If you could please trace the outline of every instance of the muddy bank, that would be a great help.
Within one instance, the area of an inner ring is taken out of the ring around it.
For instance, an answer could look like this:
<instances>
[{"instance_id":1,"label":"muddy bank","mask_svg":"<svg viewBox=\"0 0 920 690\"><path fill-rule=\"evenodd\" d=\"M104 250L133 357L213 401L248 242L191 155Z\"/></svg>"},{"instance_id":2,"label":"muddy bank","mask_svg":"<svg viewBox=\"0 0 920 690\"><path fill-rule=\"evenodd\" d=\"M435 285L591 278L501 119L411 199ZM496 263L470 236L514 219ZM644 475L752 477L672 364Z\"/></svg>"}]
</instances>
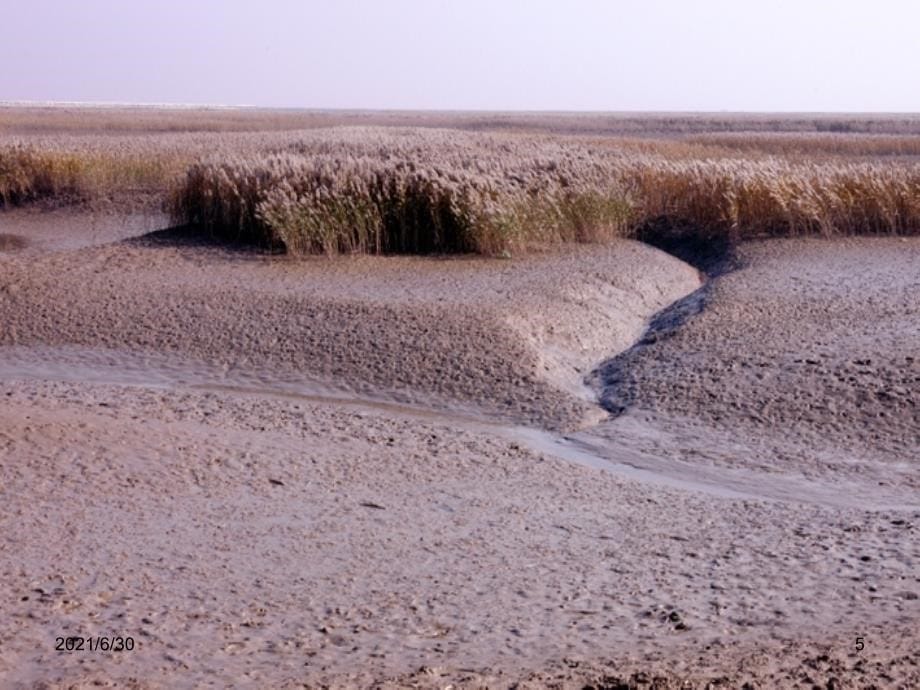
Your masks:
<instances>
[{"instance_id":1,"label":"muddy bank","mask_svg":"<svg viewBox=\"0 0 920 690\"><path fill-rule=\"evenodd\" d=\"M651 314L700 285L696 271L662 252L627 240L602 248L572 248L518 260L442 259L359 257L298 260L155 239L65 251L6 255L0 277L0 346L76 346L169 354L216 370L253 370L274 381L314 380L354 392L443 407L474 407L510 420L563 429L578 428L604 417L582 380L600 358L631 346Z\"/></svg>"},{"instance_id":2,"label":"muddy bank","mask_svg":"<svg viewBox=\"0 0 920 690\"><path fill-rule=\"evenodd\" d=\"M920 515L910 454L898 458L910 431L909 408L891 408L895 420L877 427L878 451L856 444L844 459L836 448L850 437L820 434L823 411L802 405L796 385L849 410L827 375L789 366L799 349L896 365L914 344L913 272L888 240L818 244L787 241L743 247L746 267L713 283L705 311L690 313L670 335L629 351L654 313L700 286L695 269L636 242L577 248L516 261L383 259L289 261L159 235L125 243L125 227L102 240L76 225L38 231L27 248L0 256L0 603L0 683L6 687L202 687L580 687L658 687L915 686L920 682L916 632L920 613ZM623 349L637 386L618 418L563 437L518 423L563 427L606 415L579 382L598 362ZM57 636L132 636L132 653L57 653ZM765 401L810 412L755 425L744 417ZM770 362L763 379L722 364L747 358ZM852 425L855 439L870 426L867 418Z\"/></svg>"},{"instance_id":3,"label":"muddy bank","mask_svg":"<svg viewBox=\"0 0 920 690\"><path fill-rule=\"evenodd\" d=\"M739 269L717 277L705 292L705 309L699 309L700 295L684 301L634 348L599 367L592 378L604 405L616 414L626 411L634 418L656 417L661 425L699 438L730 437L775 450L767 461L752 460L749 456L728 453L722 462L733 465L752 463L777 470L843 475L859 471L861 464L885 463L914 488L918 485L917 449L920 444L920 241L915 239L860 239L838 240L790 240L749 243L738 248Z\"/></svg>"}]
</instances>

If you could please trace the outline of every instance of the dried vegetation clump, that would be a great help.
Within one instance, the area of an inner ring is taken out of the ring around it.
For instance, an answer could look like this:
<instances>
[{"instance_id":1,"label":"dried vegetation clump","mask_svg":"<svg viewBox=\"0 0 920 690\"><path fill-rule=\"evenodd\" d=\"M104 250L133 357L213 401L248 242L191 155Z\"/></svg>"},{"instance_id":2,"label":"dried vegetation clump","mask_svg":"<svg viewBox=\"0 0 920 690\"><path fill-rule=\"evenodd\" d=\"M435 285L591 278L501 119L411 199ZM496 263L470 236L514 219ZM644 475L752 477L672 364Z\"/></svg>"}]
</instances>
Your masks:
<instances>
[{"instance_id":1,"label":"dried vegetation clump","mask_svg":"<svg viewBox=\"0 0 920 690\"><path fill-rule=\"evenodd\" d=\"M920 164L829 158L807 162L767 154L697 157L706 148L675 142L636 146L515 134L498 135L439 130L343 129L313 134L276 151L245 156L215 157L193 164L174 198L176 221L202 226L219 235L286 248L291 253L385 252L475 252L494 254L554 242L593 242L643 233L649 227L707 238L737 239L759 235L832 234L911 234L920 231Z\"/></svg>"},{"instance_id":2,"label":"dried vegetation clump","mask_svg":"<svg viewBox=\"0 0 920 690\"><path fill-rule=\"evenodd\" d=\"M279 151L248 156L210 158L191 167L173 202L177 221L200 225L216 233L278 245L293 253L336 252L465 252L498 253L533 242L600 241L625 233L630 217L630 203L619 187L608 183L608 172L586 147L561 145L546 139L521 136L477 135L445 130L338 129L302 138Z\"/></svg>"},{"instance_id":3,"label":"dried vegetation clump","mask_svg":"<svg viewBox=\"0 0 920 690\"><path fill-rule=\"evenodd\" d=\"M48 141L17 141L0 146L0 208L44 200L66 203L97 199L114 195L128 196L143 193L156 195L175 184L190 161L188 156L154 150L144 146L113 146L114 141L105 142L105 146L59 139Z\"/></svg>"},{"instance_id":4,"label":"dried vegetation clump","mask_svg":"<svg viewBox=\"0 0 920 690\"><path fill-rule=\"evenodd\" d=\"M12 146L0 151L0 207L19 205L38 199L55 196L61 196L75 193L79 185L80 172L83 164L79 156L40 151L24 146Z\"/></svg>"}]
</instances>

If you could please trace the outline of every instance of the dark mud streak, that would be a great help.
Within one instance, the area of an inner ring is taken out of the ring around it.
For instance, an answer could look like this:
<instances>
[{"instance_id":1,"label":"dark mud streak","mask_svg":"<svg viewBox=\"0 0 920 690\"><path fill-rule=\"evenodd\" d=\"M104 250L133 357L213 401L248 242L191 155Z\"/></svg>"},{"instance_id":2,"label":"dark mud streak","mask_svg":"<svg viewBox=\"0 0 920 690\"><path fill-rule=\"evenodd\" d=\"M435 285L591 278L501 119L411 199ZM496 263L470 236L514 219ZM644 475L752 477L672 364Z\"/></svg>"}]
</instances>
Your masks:
<instances>
[{"instance_id":1,"label":"dark mud streak","mask_svg":"<svg viewBox=\"0 0 920 690\"><path fill-rule=\"evenodd\" d=\"M846 241L830 244L804 238L775 243L771 240L738 245L737 272L723 271L697 292L656 315L644 335L632 349L597 366L588 379L601 406L615 418L635 409L693 420L728 433L746 435L776 449L791 439L800 444L796 449L773 454L771 463L796 468L792 458L805 452L813 464L821 457L821 470L839 474L880 471L875 461L904 469L898 481L916 488L917 474L906 469L916 460L920 428L917 322L918 304L915 298L917 245L896 238ZM774 429L785 429L781 439Z\"/></svg>"},{"instance_id":2,"label":"dark mud streak","mask_svg":"<svg viewBox=\"0 0 920 690\"><path fill-rule=\"evenodd\" d=\"M703 312L711 301L713 283L720 277L744 267L736 254L734 243L727 238L713 238L709 241L694 239L690 232L668 226L648 226L638 233L637 239L668 253L698 269L705 282L699 289L670 305L653 316L646 331L633 347L599 364L586 378L587 385L594 390L600 405L615 418L623 414L636 403L640 384L632 374L633 364L644 355L647 349L672 337L693 318Z\"/></svg>"},{"instance_id":3,"label":"dark mud streak","mask_svg":"<svg viewBox=\"0 0 920 690\"><path fill-rule=\"evenodd\" d=\"M218 250L229 255L251 257L256 259L284 255L284 247L260 247L248 242L220 237L200 227L191 225L175 225L151 231L141 235L123 240L124 245L138 247L168 247L180 249L205 250Z\"/></svg>"},{"instance_id":4,"label":"dark mud streak","mask_svg":"<svg viewBox=\"0 0 920 690\"><path fill-rule=\"evenodd\" d=\"M614 417L620 416L637 402L640 382L632 375L632 364L644 355L646 350L661 341L673 337L676 331L705 309L711 293L711 284L707 283L701 288L656 314L642 338L633 347L618 355L601 363L587 378L586 382L597 395L599 404Z\"/></svg>"}]
</instances>

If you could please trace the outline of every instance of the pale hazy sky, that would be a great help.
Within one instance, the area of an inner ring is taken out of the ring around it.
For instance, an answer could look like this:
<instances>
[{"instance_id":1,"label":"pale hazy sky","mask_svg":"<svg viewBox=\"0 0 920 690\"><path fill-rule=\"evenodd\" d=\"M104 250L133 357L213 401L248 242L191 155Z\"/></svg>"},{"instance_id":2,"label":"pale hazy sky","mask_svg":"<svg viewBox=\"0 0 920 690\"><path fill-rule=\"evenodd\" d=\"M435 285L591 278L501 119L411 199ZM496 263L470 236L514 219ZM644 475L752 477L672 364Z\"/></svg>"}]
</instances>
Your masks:
<instances>
[{"instance_id":1,"label":"pale hazy sky","mask_svg":"<svg viewBox=\"0 0 920 690\"><path fill-rule=\"evenodd\" d=\"M159 102L337 108L619 110L920 111L920 0L460 0L340 0L332 3L315 0L0 0L0 100L49 100Z\"/></svg>"}]
</instances>

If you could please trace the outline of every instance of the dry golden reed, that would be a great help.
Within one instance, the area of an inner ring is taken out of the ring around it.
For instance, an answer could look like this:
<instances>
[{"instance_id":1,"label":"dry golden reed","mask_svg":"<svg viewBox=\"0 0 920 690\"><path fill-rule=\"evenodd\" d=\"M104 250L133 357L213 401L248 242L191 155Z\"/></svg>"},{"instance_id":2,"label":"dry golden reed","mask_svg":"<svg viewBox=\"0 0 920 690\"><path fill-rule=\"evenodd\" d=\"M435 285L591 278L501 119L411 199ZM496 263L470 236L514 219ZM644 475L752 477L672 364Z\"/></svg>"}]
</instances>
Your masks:
<instances>
[{"instance_id":1,"label":"dry golden reed","mask_svg":"<svg viewBox=\"0 0 920 690\"><path fill-rule=\"evenodd\" d=\"M182 177L189 165L206 154L224 151L239 153L263 150L291 139L288 134L158 133L134 134L70 134L0 136L0 208L46 199L59 203L89 200L113 196L125 198L142 194L166 196Z\"/></svg>"},{"instance_id":2,"label":"dry golden reed","mask_svg":"<svg viewBox=\"0 0 920 690\"><path fill-rule=\"evenodd\" d=\"M232 238L282 246L292 253L349 252L395 253L464 252L497 253L534 242L604 240L624 232L630 219L630 204L618 187L601 184L602 169L594 164L587 150L521 137L478 135L436 130L342 129L303 139L275 153L212 158L191 166L173 201L175 221L189 223Z\"/></svg>"},{"instance_id":3,"label":"dry golden reed","mask_svg":"<svg viewBox=\"0 0 920 690\"><path fill-rule=\"evenodd\" d=\"M24 147L12 147L0 151L0 207L23 204L41 198L76 193L82 162L78 156L70 155L57 155L47 152L40 152Z\"/></svg>"},{"instance_id":4,"label":"dry golden reed","mask_svg":"<svg viewBox=\"0 0 920 690\"><path fill-rule=\"evenodd\" d=\"M188 157L179 161L138 151L128 152L84 150L62 147L15 144L0 148L0 207L14 206L45 199L54 199L59 202L86 200L114 194L160 193L175 182L189 162Z\"/></svg>"},{"instance_id":5,"label":"dry golden reed","mask_svg":"<svg viewBox=\"0 0 920 690\"><path fill-rule=\"evenodd\" d=\"M589 142L520 135L491 135L432 130L349 129L324 132L272 153L212 158L192 165L175 198L173 210L177 221L201 226L218 235L282 247L292 253L385 252L476 252L494 254L550 242L591 242L634 235L651 226L704 238L719 236L734 239L763 235L832 234L910 234L920 232L920 165L840 161L801 162L770 156L695 159L674 151L674 144L663 144L661 154L639 152L633 147L593 147Z\"/></svg>"}]
</instances>

